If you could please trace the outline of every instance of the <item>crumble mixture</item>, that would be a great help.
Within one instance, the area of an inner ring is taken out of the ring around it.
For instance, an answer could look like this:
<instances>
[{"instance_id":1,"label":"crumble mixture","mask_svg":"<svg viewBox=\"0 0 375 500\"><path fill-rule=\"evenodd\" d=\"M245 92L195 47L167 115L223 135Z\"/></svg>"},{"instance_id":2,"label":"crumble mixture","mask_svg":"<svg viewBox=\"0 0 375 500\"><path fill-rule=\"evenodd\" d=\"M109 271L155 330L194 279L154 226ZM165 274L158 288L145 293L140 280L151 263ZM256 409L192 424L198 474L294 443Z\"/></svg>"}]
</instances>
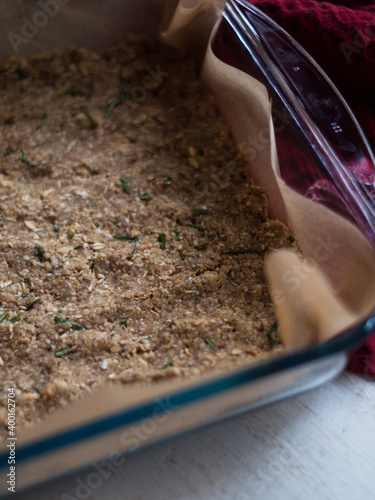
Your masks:
<instances>
[{"instance_id":1,"label":"crumble mixture","mask_svg":"<svg viewBox=\"0 0 375 500\"><path fill-rule=\"evenodd\" d=\"M134 36L122 45L97 53L74 49L40 55L28 61L11 57L0 69L0 408L0 419L5 433L8 388L16 387L17 425L36 422L56 408L104 383L154 380L162 377L191 376L210 370L223 370L241 365L280 349L275 338L273 309L265 281L263 260L266 250L295 244L293 238L281 223L267 219L267 199L261 188L246 180L242 173L244 161L229 141L226 126L218 119L214 101L200 84L193 62L163 63L148 40Z\"/></svg>"}]
</instances>

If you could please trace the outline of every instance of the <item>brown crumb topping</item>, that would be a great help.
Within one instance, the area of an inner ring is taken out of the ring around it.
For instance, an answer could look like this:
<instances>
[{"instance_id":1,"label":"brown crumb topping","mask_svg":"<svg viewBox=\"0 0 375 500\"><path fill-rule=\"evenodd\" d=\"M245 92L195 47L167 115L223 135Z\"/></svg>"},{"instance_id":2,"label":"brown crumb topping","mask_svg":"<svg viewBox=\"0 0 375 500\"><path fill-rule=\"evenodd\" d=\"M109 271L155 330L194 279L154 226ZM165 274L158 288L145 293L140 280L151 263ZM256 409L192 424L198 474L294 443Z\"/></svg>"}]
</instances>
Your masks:
<instances>
[{"instance_id":1,"label":"brown crumb topping","mask_svg":"<svg viewBox=\"0 0 375 500\"><path fill-rule=\"evenodd\" d=\"M275 319L264 276L264 254L271 249L295 244L283 224L267 219L267 199L261 189L242 176L244 162L230 142L225 125L218 118L213 98L204 91L192 62L164 63L148 41L139 37L100 53L74 49L37 56L28 61L12 58L0 68L0 101L2 121L0 125L0 420L5 431L7 387L16 387L17 424L34 423L56 408L104 383L142 381L174 376L193 376L209 370L225 370L279 350L268 336Z\"/></svg>"}]
</instances>

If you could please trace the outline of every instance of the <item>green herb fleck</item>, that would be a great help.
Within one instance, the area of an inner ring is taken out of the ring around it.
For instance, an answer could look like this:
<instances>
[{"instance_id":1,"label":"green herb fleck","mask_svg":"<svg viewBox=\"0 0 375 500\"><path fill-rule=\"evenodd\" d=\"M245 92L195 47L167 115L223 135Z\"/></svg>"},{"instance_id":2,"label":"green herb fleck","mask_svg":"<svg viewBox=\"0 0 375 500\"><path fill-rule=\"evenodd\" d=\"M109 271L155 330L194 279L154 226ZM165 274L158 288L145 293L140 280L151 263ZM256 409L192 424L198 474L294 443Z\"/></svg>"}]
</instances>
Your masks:
<instances>
[{"instance_id":1,"label":"green herb fleck","mask_svg":"<svg viewBox=\"0 0 375 500\"><path fill-rule=\"evenodd\" d=\"M194 247L194 248L198 250L207 246L209 242L205 241L205 242L200 243Z\"/></svg>"},{"instance_id":2,"label":"green herb fleck","mask_svg":"<svg viewBox=\"0 0 375 500\"><path fill-rule=\"evenodd\" d=\"M134 237L127 235L116 235L115 234L114 239L118 240L122 240L132 242L130 243L135 243L139 241L139 239L138 237Z\"/></svg>"},{"instance_id":3,"label":"green herb fleck","mask_svg":"<svg viewBox=\"0 0 375 500\"><path fill-rule=\"evenodd\" d=\"M66 90L65 95L69 95L73 97L79 97L77 96L83 97L85 95L82 91L74 89L71 89L67 91Z\"/></svg>"},{"instance_id":4,"label":"green herb fleck","mask_svg":"<svg viewBox=\"0 0 375 500\"><path fill-rule=\"evenodd\" d=\"M168 182L172 182L173 179L169 176L163 176L164 180L166 180Z\"/></svg>"},{"instance_id":5,"label":"green herb fleck","mask_svg":"<svg viewBox=\"0 0 375 500\"><path fill-rule=\"evenodd\" d=\"M34 386L36 387L33 387L33 389L36 393L41 394L40 388L38 386Z\"/></svg>"},{"instance_id":6,"label":"green herb fleck","mask_svg":"<svg viewBox=\"0 0 375 500\"><path fill-rule=\"evenodd\" d=\"M60 229L59 227L54 227L54 232L57 233L61 230Z\"/></svg>"},{"instance_id":7,"label":"green herb fleck","mask_svg":"<svg viewBox=\"0 0 375 500\"><path fill-rule=\"evenodd\" d=\"M127 194L130 194L131 192L131 190L127 183L126 179L122 178L120 178L120 183L124 192Z\"/></svg>"},{"instance_id":8,"label":"green herb fleck","mask_svg":"<svg viewBox=\"0 0 375 500\"><path fill-rule=\"evenodd\" d=\"M69 321L69 320L56 316L55 316L54 320L56 321L54 322L61 324L68 323Z\"/></svg>"},{"instance_id":9,"label":"green herb fleck","mask_svg":"<svg viewBox=\"0 0 375 500\"><path fill-rule=\"evenodd\" d=\"M36 254L40 261L43 262L45 261L45 256L44 258L45 252L45 251L42 247L36 246L34 246L35 251L36 249Z\"/></svg>"},{"instance_id":10,"label":"green herb fleck","mask_svg":"<svg viewBox=\"0 0 375 500\"><path fill-rule=\"evenodd\" d=\"M11 149L7 149L7 150L3 155L3 157L6 157L16 152L15 150Z\"/></svg>"},{"instance_id":11,"label":"green herb fleck","mask_svg":"<svg viewBox=\"0 0 375 500\"><path fill-rule=\"evenodd\" d=\"M95 263L93 261L90 266L91 273L92 272L94 272Z\"/></svg>"},{"instance_id":12,"label":"green herb fleck","mask_svg":"<svg viewBox=\"0 0 375 500\"><path fill-rule=\"evenodd\" d=\"M273 347L279 344L278 331L278 326L277 321L273 321L275 322L273 323L268 334L269 339L272 347Z\"/></svg>"},{"instance_id":13,"label":"green herb fleck","mask_svg":"<svg viewBox=\"0 0 375 500\"><path fill-rule=\"evenodd\" d=\"M92 81L91 81L88 86L87 92L85 96L86 101L90 101L93 95L94 91L94 85Z\"/></svg>"},{"instance_id":14,"label":"green herb fleck","mask_svg":"<svg viewBox=\"0 0 375 500\"><path fill-rule=\"evenodd\" d=\"M35 304L41 300L40 298L39 298L35 300L30 304L26 307L25 311L29 311L33 308Z\"/></svg>"},{"instance_id":15,"label":"green herb fleck","mask_svg":"<svg viewBox=\"0 0 375 500\"><path fill-rule=\"evenodd\" d=\"M78 245L72 248L75 250L82 249L83 247L82 243L81 245Z\"/></svg>"},{"instance_id":16,"label":"green herb fleck","mask_svg":"<svg viewBox=\"0 0 375 500\"><path fill-rule=\"evenodd\" d=\"M172 240L176 241L180 241L179 234L180 234L178 230L177 229L173 229L173 231L172 231L175 235L176 236L172 237Z\"/></svg>"},{"instance_id":17,"label":"green herb fleck","mask_svg":"<svg viewBox=\"0 0 375 500\"><path fill-rule=\"evenodd\" d=\"M160 234L159 235L157 240L160 244L160 248L164 251L166 248L166 234L162 233Z\"/></svg>"},{"instance_id":18,"label":"green herb fleck","mask_svg":"<svg viewBox=\"0 0 375 500\"><path fill-rule=\"evenodd\" d=\"M138 198L142 201L149 201L153 198L152 195L151 195L147 193L141 193L138 189Z\"/></svg>"},{"instance_id":19,"label":"green herb fleck","mask_svg":"<svg viewBox=\"0 0 375 500\"><path fill-rule=\"evenodd\" d=\"M40 130L46 123L46 119L47 115L44 113L41 118L41 123L36 126L36 130Z\"/></svg>"},{"instance_id":20,"label":"green herb fleck","mask_svg":"<svg viewBox=\"0 0 375 500\"><path fill-rule=\"evenodd\" d=\"M182 261L184 261L186 257L182 251L183 250L178 250L178 252Z\"/></svg>"},{"instance_id":21,"label":"green herb fleck","mask_svg":"<svg viewBox=\"0 0 375 500\"><path fill-rule=\"evenodd\" d=\"M106 119L110 117L114 109L121 104L125 102L131 98L131 94L123 94L123 93L125 86L125 82L121 82L121 83L115 97L110 103L107 108L105 115Z\"/></svg>"},{"instance_id":22,"label":"green herb fleck","mask_svg":"<svg viewBox=\"0 0 375 500\"><path fill-rule=\"evenodd\" d=\"M206 229L201 226L192 224L189 224L186 226L197 230L201 232L205 231Z\"/></svg>"},{"instance_id":23,"label":"green herb fleck","mask_svg":"<svg viewBox=\"0 0 375 500\"><path fill-rule=\"evenodd\" d=\"M7 310L6 310L1 314L0 319L0 323L5 319L9 312L8 308Z\"/></svg>"},{"instance_id":24,"label":"green herb fleck","mask_svg":"<svg viewBox=\"0 0 375 500\"><path fill-rule=\"evenodd\" d=\"M262 253L255 250L249 249L230 249L228 250L223 251L223 254L230 255L234 255L249 254L253 253L258 254Z\"/></svg>"},{"instance_id":25,"label":"green herb fleck","mask_svg":"<svg viewBox=\"0 0 375 500\"><path fill-rule=\"evenodd\" d=\"M219 350L218 349L218 346L216 344L211 338L207 337L205 340L206 343L215 351Z\"/></svg>"},{"instance_id":26,"label":"green herb fleck","mask_svg":"<svg viewBox=\"0 0 375 500\"><path fill-rule=\"evenodd\" d=\"M175 321L173 320L171 321L170 322L168 326L170 328L171 328L176 325Z\"/></svg>"},{"instance_id":27,"label":"green herb fleck","mask_svg":"<svg viewBox=\"0 0 375 500\"><path fill-rule=\"evenodd\" d=\"M55 316L54 320L55 320L56 323L61 324L69 324L71 329L81 331L79 330L84 330L85 328L84 326L75 324L75 323L67 319L59 317L60 316Z\"/></svg>"},{"instance_id":28,"label":"green herb fleck","mask_svg":"<svg viewBox=\"0 0 375 500\"><path fill-rule=\"evenodd\" d=\"M95 169L91 169L89 166L84 163L82 163L82 165L90 174L95 175L100 175L101 173L101 171Z\"/></svg>"},{"instance_id":29,"label":"green herb fleck","mask_svg":"<svg viewBox=\"0 0 375 500\"><path fill-rule=\"evenodd\" d=\"M21 320L21 318L17 316L14 317L9 319L8 321L14 324L15 323Z\"/></svg>"},{"instance_id":30,"label":"green herb fleck","mask_svg":"<svg viewBox=\"0 0 375 500\"><path fill-rule=\"evenodd\" d=\"M125 318L121 318L120 324L122 329L126 329L128 325L127 326L128 317L123 317Z\"/></svg>"},{"instance_id":31,"label":"green herb fleck","mask_svg":"<svg viewBox=\"0 0 375 500\"><path fill-rule=\"evenodd\" d=\"M191 212L195 214L202 215L212 215L214 214L210 211L206 209L198 209L195 208L191 209Z\"/></svg>"},{"instance_id":32,"label":"green herb fleck","mask_svg":"<svg viewBox=\"0 0 375 500\"><path fill-rule=\"evenodd\" d=\"M62 357L74 351L75 350L74 347L69 347L65 348L55 352L56 357Z\"/></svg>"},{"instance_id":33,"label":"green herb fleck","mask_svg":"<svg viewBox=\"0 0 375 500\"><path fill-rule=\"evenodd\" d=\"M76 324L72 322L70 322L71 328L73 330L80 331L85 329L85 327L81 325Z\"/></svg>"},{"instance_id":34,"label":"green herb fleck","mask_svg":"<svg viewBox=\"0 0 375 500\"><path fill-rule=\"evenodd\" d=\"M165 362L162 366L161 364L160 369L163 369L161 370L168 368L166 367L170 367L174 366L173 362L169 361Z\"/></svg>"},{"instance_id":35,"label":"green herb fleck","mask_svg":"<svg viewBox=\"0 0 375 500\"><path fill-rule=\"evenodd\" d=\"M30 166L31 166L31 164L29 160L27 159L23 150L22 148L21 150L21 154L19 158L18 157L18 161L19 161Z\"/></svg>"},{"instance_id":36,"label":"green herb fleck","mask_svg":"<svg viewBox=\"0 0 375 500\"><path fill-rule=\"evenodd\" d=\"M93 129L94 129L98 127L98 123L97 122L90 114L85 107L84 109L83 107L82 111L85 116L87 119L90 125L90 128Z\"/></svg>"}]
</instances>

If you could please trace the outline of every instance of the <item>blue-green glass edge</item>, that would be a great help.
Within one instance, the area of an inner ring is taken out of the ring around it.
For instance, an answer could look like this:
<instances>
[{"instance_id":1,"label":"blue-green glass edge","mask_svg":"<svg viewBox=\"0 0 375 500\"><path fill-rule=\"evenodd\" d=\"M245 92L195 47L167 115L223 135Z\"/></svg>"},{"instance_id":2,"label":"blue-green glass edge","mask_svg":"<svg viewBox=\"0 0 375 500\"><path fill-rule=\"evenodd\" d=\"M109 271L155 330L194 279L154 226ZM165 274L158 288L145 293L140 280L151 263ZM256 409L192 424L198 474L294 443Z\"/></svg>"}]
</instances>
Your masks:
<instances>
[{"instance_id":1,"label":"blue-green glass edge","mask_svg":"<svg viewBox=\"0 0 375 500\"><path fill-rule=\"evenodd\" d=\"M349 351L368 337L375 329L375 309L371 315L360 323L339 334L326 342L310 347L301 351L277 357L271 361L267 360L256 365L193 387L186 390L174 392L168 395L168 402L172 408L182 407L242 386L313 361L317 361L333 355ZM159 408L160 397L158 399L126 410L117 412L111 415L54 435L24 446L20 444L17 450L17 461L19 465L26 461L36 457L89 439L149 417ZM1 468L7 463L8 453L3 453L0 457Z\"/></svg>"}]
</instances>

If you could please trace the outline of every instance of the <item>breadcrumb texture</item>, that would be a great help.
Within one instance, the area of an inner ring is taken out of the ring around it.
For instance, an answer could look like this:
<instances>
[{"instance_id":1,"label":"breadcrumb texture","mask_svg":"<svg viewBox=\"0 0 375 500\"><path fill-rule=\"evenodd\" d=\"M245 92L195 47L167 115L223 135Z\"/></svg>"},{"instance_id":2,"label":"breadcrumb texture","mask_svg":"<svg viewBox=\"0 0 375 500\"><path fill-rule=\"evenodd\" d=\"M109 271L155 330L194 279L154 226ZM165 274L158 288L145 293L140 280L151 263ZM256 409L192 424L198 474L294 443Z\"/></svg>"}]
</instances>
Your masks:
<instances>
[{"instance_id":1,"label":"breadcrumb texture","mask_svg":"<svg viewBox=\"0 0 375 500\"><path fill-rule=\"evenodd\" d=\"M267 219L267 199L262 189L243 177L244 161L229 141L227 127L219 120L213 98L205 92L192 62L164 63L147 39L132 36L125 44L97 53L74 49L40 55L27 61L11 57L0 69L0 301L0 417L3 438L7 428L7 388L16 388L16 425L35 423L55 409L103 384L144 382L169 377L196 376L210 370L226 370L278 351L281 347L271 345L269 334L275 317L265 281L264 254L271 249L294 245L293 238L281 223Z\"/></svg>"}]
</instances>

